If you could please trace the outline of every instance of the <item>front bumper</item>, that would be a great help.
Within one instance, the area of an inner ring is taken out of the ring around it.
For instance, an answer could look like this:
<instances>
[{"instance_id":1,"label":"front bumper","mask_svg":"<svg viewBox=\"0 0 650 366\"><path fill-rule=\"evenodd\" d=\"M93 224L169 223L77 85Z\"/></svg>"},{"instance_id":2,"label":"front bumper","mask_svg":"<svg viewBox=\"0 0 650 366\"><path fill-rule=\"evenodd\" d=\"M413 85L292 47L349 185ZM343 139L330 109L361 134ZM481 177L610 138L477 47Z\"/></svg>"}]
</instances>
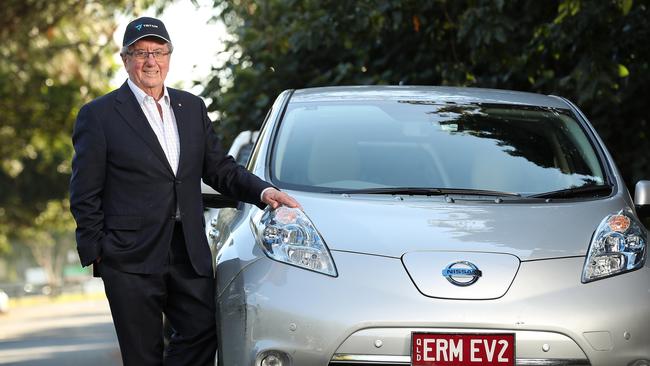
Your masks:
<instances>
[{"instance_id":1,"label":"front bumper","mask_svg":"<svg viewBox=\"0 0 650 366\"><path fill-rule=\"evenodd\" d=\"M399 259L394 258L332 251L340 275L335 278L290 266L264 257L245 267L226 288L220 289L219 304L220 336L220 355L225 365L257 366L266 352L276 352L293 366L309 366L382 364L391 365L409 364L411 331L478 332L516 332L516 358L519 365L587 365L598 366L631 365L640 360L650 360L650 270L648 266L636 271L583 285L580 280L584 257L524 262L506 295L496 300L448 300L426 297L419 292L412 282Z\"/></svg>"}]
</instances>

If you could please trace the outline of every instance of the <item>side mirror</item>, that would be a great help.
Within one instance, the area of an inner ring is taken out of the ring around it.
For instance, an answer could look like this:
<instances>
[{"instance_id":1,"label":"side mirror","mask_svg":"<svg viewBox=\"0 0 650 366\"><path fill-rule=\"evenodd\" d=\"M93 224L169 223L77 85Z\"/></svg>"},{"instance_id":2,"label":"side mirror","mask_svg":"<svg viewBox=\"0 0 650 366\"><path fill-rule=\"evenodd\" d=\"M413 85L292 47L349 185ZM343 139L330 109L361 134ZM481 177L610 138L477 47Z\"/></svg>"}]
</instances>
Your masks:
<instances>
[{"instance_id":1,"label":"side mirror","mask_svg":"<svg viewBox=\"0 0 650 366\"><path fill-rule=\"evenodd\" d=\"M224 208L228 207L235 208L239 206L239 201L223 195L201 181L201 190L203 202L204 207L215 208Z\"/></svg>"},{"instance_id":2,"label":"side mirror","mask_svg":"<svg viewBox=\"0 0 650 366\"><path fill-rule=\"evenodd\" d=\"M642 180L637 182L635 189L634 202L637 213L640 217L645 218L650 217L650 180Z\"/></svg>"}]
</instances>

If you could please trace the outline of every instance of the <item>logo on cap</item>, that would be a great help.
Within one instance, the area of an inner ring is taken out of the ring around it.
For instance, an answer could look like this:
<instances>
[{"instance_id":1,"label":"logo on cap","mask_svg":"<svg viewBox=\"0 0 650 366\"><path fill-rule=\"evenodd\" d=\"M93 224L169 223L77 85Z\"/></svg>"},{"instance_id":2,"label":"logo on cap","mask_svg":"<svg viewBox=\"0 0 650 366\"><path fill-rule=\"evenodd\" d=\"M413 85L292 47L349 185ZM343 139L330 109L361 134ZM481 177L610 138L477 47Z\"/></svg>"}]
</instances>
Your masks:
<instances>
[{"instance_id":1,"label":"logo on cap","mask_svg":"<svg viewBox=\"0 0 650 366\"><path fill-rule=\"evenodd\" d=\"M139 31L144 27L151 28L158 28L158 26L154 24L139 24L134 27Z\"/></svg>"}]
</instances>

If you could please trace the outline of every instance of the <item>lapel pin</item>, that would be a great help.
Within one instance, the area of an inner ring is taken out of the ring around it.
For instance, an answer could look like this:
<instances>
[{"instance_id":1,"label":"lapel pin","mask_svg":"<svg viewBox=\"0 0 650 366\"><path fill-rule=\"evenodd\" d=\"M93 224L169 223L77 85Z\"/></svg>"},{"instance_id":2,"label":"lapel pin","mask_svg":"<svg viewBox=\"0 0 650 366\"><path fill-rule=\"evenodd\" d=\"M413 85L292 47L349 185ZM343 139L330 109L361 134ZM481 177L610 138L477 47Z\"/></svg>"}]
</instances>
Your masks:
<instances>
[{"instance_id":1,"label":"lapel pin","mask_svg":"<svg viewBox=\"0 0 650 366\"><path fill-rule=\"evenodd\" d=\"M178 106L181 107L183 105L180 103L178 103Z\"/></svg>"}]
</instances>

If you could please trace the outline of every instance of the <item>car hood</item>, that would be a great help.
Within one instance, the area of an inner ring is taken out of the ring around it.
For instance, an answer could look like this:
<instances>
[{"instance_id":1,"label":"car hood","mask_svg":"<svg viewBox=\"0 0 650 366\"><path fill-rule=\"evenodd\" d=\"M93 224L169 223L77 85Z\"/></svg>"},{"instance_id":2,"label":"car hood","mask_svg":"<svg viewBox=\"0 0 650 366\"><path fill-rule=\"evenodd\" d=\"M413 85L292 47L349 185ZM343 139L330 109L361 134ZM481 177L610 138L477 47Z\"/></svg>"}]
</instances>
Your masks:
<instances>
[{"instance_id":1,"label":"car hood","mask_svg":"<svg viewBox=\"0 0 650 366\"><path fill-rule=\"evenodd\" d=\"M594 231L605 216L628 208L628 203L620 194L609 198L576 202L537 203L511 202L496 203L493 199L477 200L456 199L454 203L446 202L445 197L398 197L387 195L339 195L290 192L297 198L331 250L346 251L394 257L398 258L409 252L420 251L463 251L513 254L523 261L539 259L586 255Z\"/></svg>"}]
</instances>

